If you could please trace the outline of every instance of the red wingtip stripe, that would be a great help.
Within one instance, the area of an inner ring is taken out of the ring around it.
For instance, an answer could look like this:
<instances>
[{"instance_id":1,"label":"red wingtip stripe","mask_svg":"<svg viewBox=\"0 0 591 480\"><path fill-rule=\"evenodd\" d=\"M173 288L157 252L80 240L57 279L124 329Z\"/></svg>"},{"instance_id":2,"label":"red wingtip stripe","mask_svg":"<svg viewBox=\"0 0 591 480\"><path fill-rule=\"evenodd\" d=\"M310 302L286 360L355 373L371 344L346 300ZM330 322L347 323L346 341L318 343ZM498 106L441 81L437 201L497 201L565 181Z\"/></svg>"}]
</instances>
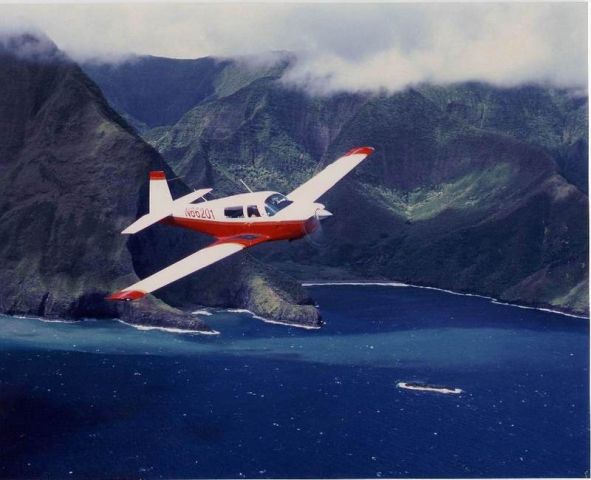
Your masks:
<instances>
[{"instance_id":1,"label":"red wingtip stripe","mask_svg":"<svg viewBox=\"0 0 591 480\"><path fill-rule=\"evenodd\" d=\"M164 180L166 179L165 174L163 171L151 171L149 175L150 180Z\"/></svg>"},{"instance_id":2,"label":"red wingtip stripe","mask_svg":"<svg viewBox=\"0 0 591 480\"><path fill-rule=\"evenodd\" d=\"M104 298L107 300L113 301L117 300L122 301L130 301L137 300L144 297L147 293L137 290L133 290L127 291L123 290L123 291L116 292Z\"/></svg>"},{"instance_id":3,"label":"red wingtip stripe","mask_svg":"<svg viewBox=\"0 0 591 480\"><path fill-rule=\"evenodd\" d=\"M372 147L365 146L363 147L357 147L352 149L347 152L344 156L348 156L356 154L362 154L369 155L373 153L375 149Z\"/></svg>"}]
</instances>

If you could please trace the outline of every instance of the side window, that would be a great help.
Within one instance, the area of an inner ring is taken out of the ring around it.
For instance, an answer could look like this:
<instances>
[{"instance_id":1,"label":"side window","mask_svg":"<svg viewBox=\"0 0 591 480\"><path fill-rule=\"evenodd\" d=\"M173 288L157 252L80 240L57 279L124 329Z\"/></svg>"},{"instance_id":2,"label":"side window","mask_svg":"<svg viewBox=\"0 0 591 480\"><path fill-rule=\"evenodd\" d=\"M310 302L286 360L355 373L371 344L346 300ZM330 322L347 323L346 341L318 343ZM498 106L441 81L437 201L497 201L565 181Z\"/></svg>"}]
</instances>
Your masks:
<instances>
[{"instance_id":1,"label":"side window","mask_svg":"<svg viewBox=\"0 0 591 480\"><path fill-rule=\"evenodd\" d=\"M224 212L226 217L229 218L243 218L244 216L243 206L236 206L234 207L229 207L225 208Z\"/></svg>"},{"instance_id":2,"label":"side window","mask_svg":"<svg viewBox=\"0 0 591 480\"><path fill-rule=\"evenodd\" d=\"M247 217L259 217L261 216L259 212L258 207L255 205L251 205L247 207Z\"/></svg>"}]
</instances>

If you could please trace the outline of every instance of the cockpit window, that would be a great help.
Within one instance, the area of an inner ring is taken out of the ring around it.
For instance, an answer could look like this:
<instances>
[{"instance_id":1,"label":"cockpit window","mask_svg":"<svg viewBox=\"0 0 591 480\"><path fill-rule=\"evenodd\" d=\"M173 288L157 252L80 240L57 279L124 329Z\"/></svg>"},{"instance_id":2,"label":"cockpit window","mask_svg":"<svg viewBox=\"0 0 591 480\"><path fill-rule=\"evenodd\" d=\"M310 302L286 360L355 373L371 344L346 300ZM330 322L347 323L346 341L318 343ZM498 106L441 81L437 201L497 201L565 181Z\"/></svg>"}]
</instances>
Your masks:
<instances>
[{"instance_id":1,"label":"cockpit window","mask_svg":"<svg viewBox=\"0 0 591 480\"><path fill-rule=\"evenodd\" d=\"M294 202L287 199L284 195L280 194L273 194L266 199L265 204L265 209L268 216L272 216L288 206Z\"/></svg>"}]
</instances>

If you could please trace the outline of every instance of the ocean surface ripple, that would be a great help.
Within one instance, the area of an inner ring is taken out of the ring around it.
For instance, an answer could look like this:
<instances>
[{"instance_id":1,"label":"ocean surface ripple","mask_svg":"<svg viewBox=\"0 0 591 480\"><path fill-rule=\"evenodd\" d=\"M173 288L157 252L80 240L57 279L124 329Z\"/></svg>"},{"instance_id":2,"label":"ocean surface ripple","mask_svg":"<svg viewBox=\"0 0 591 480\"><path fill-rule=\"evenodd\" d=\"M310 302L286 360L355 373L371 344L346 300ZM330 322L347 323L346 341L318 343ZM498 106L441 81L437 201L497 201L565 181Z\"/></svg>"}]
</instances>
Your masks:
<instances>
[{"instance_id":1,"label":"ocean surface ripple","mask_svg":"<svg viewBox=\"0 0 591 480\"><path fill-rule=\"evenodd\" d=\"M197 311L219 335L202 335L154 330L139 330L116 321L44 322L33 319L0 316L0 478L173 478L459 477L581 477L589 475L589 320L492 303L489 299L411 287L338 285L309 287L327 323L321 330L305 330L266 323L246 312ZM460 395L439 395L424 391L396 388L401 381L461 388Z\"/></svg>"}]
</instances>

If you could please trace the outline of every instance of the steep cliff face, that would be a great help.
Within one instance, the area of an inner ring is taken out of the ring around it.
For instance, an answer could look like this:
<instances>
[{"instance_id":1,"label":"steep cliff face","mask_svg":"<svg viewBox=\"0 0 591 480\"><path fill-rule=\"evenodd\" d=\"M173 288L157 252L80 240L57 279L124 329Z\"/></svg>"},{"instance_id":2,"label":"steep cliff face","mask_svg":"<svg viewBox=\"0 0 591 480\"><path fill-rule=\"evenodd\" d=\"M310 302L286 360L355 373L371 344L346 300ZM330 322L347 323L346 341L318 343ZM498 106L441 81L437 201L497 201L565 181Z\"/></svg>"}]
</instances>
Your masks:
<instances>
[{"instance_id":1,"label":"steep cliff face","mask_svg":"<svg viewBox=\"0 0 591 480\"><path fill-rule=\"evenodd\" d=\"M201 330L208 329L199 321L153 297L137 304L123 305L104 301L105 294L134 282L138 276L153 272L161 265L196 249L195 238L186 233L160 227L130 240L119 232L145 210L147 195L147 174L152 169L161 169L173 174L157 152L143 141L107 103L96 84L47 39L36 35L0 38L0 264L0 310L7 313L68 317L120 317L128 321ZM269 309L250 304L241 293L253 287L255 275L267 279L261 269L253 270L245 260L238 258L219 264L220 271L233 270L236 293L191 278L184 283L184 304L228 305L254 308L260 315L273 314ZM275 306L278 320L282 318L280 309L292 309L291 320L317 324L319 316L300 286L293 282L284 281L285 288ZM173 194L179 195L188 191L183 182L173 182ZM276 290L263 285L256 291L260 296L276 295Z\"/></svg>"}]
</instances>

